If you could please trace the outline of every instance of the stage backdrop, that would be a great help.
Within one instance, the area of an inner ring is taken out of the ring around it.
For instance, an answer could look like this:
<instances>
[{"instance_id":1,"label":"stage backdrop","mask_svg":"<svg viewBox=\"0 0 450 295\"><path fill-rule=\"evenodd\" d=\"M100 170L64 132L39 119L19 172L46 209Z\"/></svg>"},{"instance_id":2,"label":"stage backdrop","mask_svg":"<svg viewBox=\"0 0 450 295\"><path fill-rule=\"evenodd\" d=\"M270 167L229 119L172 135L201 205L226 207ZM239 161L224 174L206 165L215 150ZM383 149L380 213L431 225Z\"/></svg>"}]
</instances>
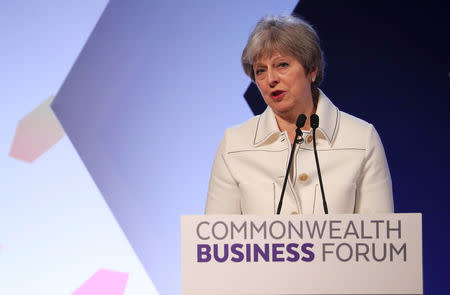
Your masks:
<instances>
[{"instance_id":1,"label":"stage backdrop","mask_svg":"<svg viewBox=\"0 0 450 295\"><path fill-rule=\"evenodd\" d=\"M397 1L368 3L309 0L300 1L173 1L159 2L140 0L126 3L118 0L85 3L50 1L43 3L14 2L0 5L0 28L6 45L0 48L2 69L0 76L2 96L1 168L0 245L0 294L84 294L100 286L109 294L180 294L179 218L181 214L199 214L203 212L212 159L225 128L245 121L264 105L252 89L243 97L250 85L240 66L239 58L247 37L257 20L264 14L297 11L314 24L321 37L328 65L322 89L339 108L373 123L382 137L390 165L394 186L396 212L424 212L424 292L443 292L448 272L449 255L444 245L448 222L445 218L448 194L445 185L448 178L449 73L448 14L437 2L401 4Z\"/></svg>"}]
</instances>

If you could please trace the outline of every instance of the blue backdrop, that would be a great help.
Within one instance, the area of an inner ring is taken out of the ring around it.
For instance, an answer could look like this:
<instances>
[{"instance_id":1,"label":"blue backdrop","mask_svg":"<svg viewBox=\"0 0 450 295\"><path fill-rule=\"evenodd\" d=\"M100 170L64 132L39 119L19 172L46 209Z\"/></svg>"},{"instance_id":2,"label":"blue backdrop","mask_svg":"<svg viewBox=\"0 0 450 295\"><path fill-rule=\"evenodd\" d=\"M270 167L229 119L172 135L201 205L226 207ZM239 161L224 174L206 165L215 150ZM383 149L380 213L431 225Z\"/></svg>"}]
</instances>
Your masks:
<instances>
[{"instance_id":1,"label":"blue backdrop","mask_svg":"<svg viewBox=\"0 0 450 295\"><path fill-rule=\"evenodd\" d=\"M449 151L450 103L450 44L449 40L450 18L448 1L331 1L301 0L295 10L315 25L322 40L322 44L328 64L323 89L340 109L373 123L376 127L383 141L389 164L393 183L396 212L423 212L423 234L424 294L443 294L448 287L450 256L446 243L449 232L448 210L450 202L448 188L450 161Z\"/></svg>"}]
</instances>

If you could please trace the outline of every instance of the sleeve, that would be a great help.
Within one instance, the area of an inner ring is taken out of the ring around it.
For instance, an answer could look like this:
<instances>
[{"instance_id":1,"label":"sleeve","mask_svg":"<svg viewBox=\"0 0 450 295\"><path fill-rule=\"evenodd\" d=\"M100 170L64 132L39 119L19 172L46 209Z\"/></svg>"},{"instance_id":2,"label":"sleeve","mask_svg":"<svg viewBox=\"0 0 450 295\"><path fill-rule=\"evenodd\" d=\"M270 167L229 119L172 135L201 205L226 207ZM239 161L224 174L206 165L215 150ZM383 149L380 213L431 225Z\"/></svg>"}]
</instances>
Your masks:
<instances>
[{"instance_id":1,"label":"sleeve","mask_svg":"<svg viewBox=\"0 0 450 295\"><path fill-rule=\"evenodd\" d=\"M239 188L229 169L225 160L227 141L227 132L226 132L217 150L212 169L210 179L206 205L205 214L241 214L240 195Z\"/></svg>"},{"instance_id":2,"label":"sleeve","mask_svg":"<svg viewBox=\"0 0 450 295\"><path fill-rule=\"evenodd\" d=\"M370 124L370 128L368 138L366 142L366 148L365 157L357 187L355 207L355 213L394 213L392 183L387 161L382 143L378 134L374 127Z\"/></svg>"}]
</instances>

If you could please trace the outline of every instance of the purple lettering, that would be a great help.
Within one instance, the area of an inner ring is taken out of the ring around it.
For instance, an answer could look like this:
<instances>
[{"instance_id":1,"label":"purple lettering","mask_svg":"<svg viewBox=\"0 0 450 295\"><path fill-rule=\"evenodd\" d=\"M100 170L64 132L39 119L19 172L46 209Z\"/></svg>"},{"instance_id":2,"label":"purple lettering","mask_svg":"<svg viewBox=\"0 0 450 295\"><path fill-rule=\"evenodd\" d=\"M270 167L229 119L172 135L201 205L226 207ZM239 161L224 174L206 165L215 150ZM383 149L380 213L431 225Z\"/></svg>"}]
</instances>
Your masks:
<instances>
[{"instance_id":1,"label":"purple lettering","mask_svg":"<svg viewBox=\"0 0 450 295\"><path fill-rule=\"evenodd\" d=\"M217 244L215 244L213 245L214 251L213 250L214 255L214 259L218 262L225 262L228 258L229 253L228 250L228 244L224 244L223 247L223 256L221 257L219 257L219 245Z\"/></svg>"},{"instance_id":2,"label":"purple lettering","mask_svg":"<svg viewBox=\"0 0 450 295\"><path fill-rule=\"evenodd\" d=\"M211 248L209 245L205 244L198 244L197 247L197 262L209 262L211 259L211 253L210 255Z\"/></svg>"},{"instance_id":3,"label":"purple lettering","mask_svg":"<svg viewBox=\"0 0 450 295\"><path fill-rule=\"evenodd\" d=\"M309 255L307 256L303 256L301 259L302 261L309 262L313 261L315 256L313 251L312 253L311 249L312 249L314 245L311 243L304 243L301 248L301 249L303 253Z\"/></svg>"},{"instance_id":4,"label":"purple lettering","mask_svg":"<svg viewBox=\"0 0 450 295\"><path fill-rule=\"evenodd\" d=\"M238 257L233 257L232 256L231 261L236 262L242 262L244 259L244 255L242 251L241 250L243 246L243 244L233 244L231 247L231 253L237 256Z\"/></svg>"},{"instance_id":5,"label":"purple lettering","mask_svg":"<svg viewBox=\"0 0 450 295\"><path fill-rule=\"evenodd\" d=\"M251 244L246 244L246 262L251 262Z\"/></svg>"},{"instance_id":6,"label":"purple lettering","mask_svg":"<svg viewBox=\"0 0 450 295\"><path fill-rule=\"evenodd\" d=\"M259 254L266 262L270 261L269 252L269 244L265 243L267 244L264 244L264 251L258 244L254 244L254 262L258 262L259 260Z\"/></svg>"},{"instance_id":7,"label":"purple lettering","mask_svg":"<svg viewBox=\"0 0 450 295\"><path fill-rule=\"evenodd\" d=\"M287 253L291 254L292 256L287 257L286 260L292 262L296 262L300 259L300 255L299 254L296 250L299 245L300 244L293 243L291 243L287 245L286 249Z\"/></svg>"},{"instance_id":8,"label":"purple lettering","mask_svg":"<svg viewBox=\"0 0 450 295\"><path fill-rule=\"evenodd\" d=\"M278 250L278 248L284 248L284 244L280 244L276 243L272 245L272 261L275 262L283 262L285 261L284 257L280 257L278 256L283 254L283 250Z\"/></svg>"}]
</instances>

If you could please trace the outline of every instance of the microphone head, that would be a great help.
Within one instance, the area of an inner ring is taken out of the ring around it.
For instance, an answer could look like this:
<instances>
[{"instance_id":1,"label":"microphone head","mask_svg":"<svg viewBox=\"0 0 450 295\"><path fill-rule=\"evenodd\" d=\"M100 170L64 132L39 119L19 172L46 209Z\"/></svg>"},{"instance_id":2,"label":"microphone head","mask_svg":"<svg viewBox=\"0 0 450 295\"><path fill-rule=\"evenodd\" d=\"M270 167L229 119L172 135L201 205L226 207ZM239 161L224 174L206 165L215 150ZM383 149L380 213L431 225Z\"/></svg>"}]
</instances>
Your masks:
<instances>
[{"instance_id":1,"label":"microphone head","mask_svg":"<svg viewBox=\"0 0 450 295\"><path fill-rule=\"evenodd\" d=\"M302 114L300 114L297 119L296 124L297 128L302 128L305 124L307 119L306 115Z\"/></svg>"},{"instance_id":2,"label":"microphone head","mask_svg":"<svg viewBox=\"0 0 450 295\"><path fill-rule=\"evenodd\" d=\"M316 114L312 114L310 117L310 123L312 128L315 129L319 127L319 116Z\"/></svg>"}]
</instances>

